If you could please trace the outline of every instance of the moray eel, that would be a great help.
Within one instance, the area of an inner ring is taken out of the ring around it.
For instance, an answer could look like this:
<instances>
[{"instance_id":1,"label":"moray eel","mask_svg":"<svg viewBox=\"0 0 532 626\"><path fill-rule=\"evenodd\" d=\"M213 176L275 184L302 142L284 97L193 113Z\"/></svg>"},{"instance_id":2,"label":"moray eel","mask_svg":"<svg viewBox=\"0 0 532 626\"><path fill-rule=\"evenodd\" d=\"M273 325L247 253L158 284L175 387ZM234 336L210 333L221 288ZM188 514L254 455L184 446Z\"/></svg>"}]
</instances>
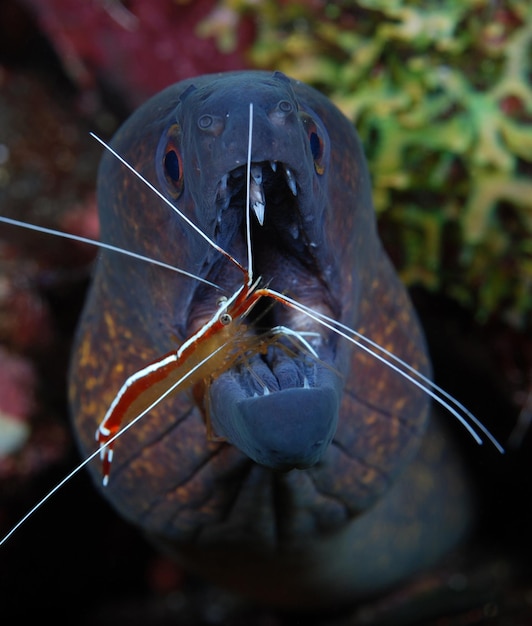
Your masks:
<instances>
[{"instance_id":1,"label":"moray eel","mask_svg":"<svg viewBox=\"0 0 532 626\"><path fill-rule=\"evenodd\" d=\"M274 346L265 354L248 355L227 371L214 373L190 393L175 393L117 441L109 485L101 491L120 513L198 574L259 600L283 607L336 606L376 594L433 565L459 541L471 522L471 495L463 466L425 393L372 356L288 307L271 303L258 312L250 329L283 325L297 331L319 332L313 340L318 359L298 350ZM245 264L245 221L243 177L247 154L249 103L254 105L252 164L265 205L263 226L252 220L254 271L263 283L363 333L428 376L430 365L420 327L408 297L378 239L365 157L354 127L328 99L315 90L280 73L238 72L193 78L171 86L140 107L118 131L111 145L219 245ZM74 425L84 456L95 451L94 432L125 378L182 342L214 314L220 294L214 288L155 266L101 250L79 327L70 374L70 399ZM230 295L242 284L242 276L109 153L102 158L98 192L102 240L170 263L212 281ZM206 437L206 414L216 433L226 441ZM96 484L101 485L100 465L90 466Z\"/></svg>"}]
</instances>

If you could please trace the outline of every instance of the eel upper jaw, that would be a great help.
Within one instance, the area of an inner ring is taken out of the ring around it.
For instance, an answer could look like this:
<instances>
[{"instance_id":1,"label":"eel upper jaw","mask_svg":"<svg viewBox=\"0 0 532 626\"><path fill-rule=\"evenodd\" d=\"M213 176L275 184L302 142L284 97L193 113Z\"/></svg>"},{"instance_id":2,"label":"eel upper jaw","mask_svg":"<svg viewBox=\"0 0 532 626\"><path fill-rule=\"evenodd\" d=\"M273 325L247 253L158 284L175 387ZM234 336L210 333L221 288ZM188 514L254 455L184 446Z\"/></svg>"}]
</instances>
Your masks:
<instances>
[{"instance_id":1,"label":"eel upper jaw","mask_svg":"<svg viewBox=\"0 0 532 626\"><path fill-rule=\"evenodd\" d=\"M306 267L308 274L321 274L320 258L316 251L321 237L316 200L311 189L312 177L303 166L299 172L295 166L278 160L252 161L250 168L249 203L252 248L254 252L254 276L261 276L267 281L279 279L285 271L275 265L276 257L283 256L284 262L294 262ZM217 219L214 236L217 243L241 260L245 259L245 228L247 193L247 165L241 165L224 174L216 185L214 202ZM264 254L266 250L271 251L269 255Z\"/></svg>"}]
</instances>

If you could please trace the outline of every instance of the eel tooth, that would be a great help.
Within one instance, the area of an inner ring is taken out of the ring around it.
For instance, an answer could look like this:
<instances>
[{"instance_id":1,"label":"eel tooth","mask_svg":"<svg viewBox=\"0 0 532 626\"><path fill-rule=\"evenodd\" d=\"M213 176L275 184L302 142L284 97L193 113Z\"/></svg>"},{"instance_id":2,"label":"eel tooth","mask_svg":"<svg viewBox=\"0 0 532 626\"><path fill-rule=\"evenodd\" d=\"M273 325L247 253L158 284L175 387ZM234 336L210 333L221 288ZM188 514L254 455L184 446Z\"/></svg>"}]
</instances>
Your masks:
<instances>
[{"instance_id":1,"label":"eel tooth","mask_svg":"<svg viewBox=\"0 0 532 626\"><path fill-rule=\"evenodd\" d=\"M294 196L297 196L297 190L295 178L292 172L288 167L284 166L284 172L287 183L291 191Z\"/></svg>"},{"instance_id":2,"label":"eel tooth","mask_svg":"<svg viewBox=\"0 0 532 626\"><path fill-rule=\"evenodd\" d=\"M250 186L250 207L254 212L261 226L264 224L265 203L265 198L262 183L262 165L252 165L250 171L251 175Z\"/></svg>"}]
</instances>

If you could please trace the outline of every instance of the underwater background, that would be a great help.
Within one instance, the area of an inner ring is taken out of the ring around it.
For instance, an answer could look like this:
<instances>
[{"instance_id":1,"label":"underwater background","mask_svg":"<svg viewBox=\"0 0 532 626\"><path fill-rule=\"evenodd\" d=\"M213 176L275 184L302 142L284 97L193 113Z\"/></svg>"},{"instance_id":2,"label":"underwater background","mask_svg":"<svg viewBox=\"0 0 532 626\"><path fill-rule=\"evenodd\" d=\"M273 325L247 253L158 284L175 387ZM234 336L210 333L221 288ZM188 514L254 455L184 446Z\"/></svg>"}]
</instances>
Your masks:
<instances>
[{"instance_id":1,"label":"underwater background","mask_svg":"<svg viewBox=\"0 0 532 626\"><path fill-rule=\"evenodd\" d=\"M437 571L398 596L372 602L362 609L338 616L295 618L253 606L197 581L155 551L98 497L83 472L55 496L0 551L0 613L3 623L49 616L58 623L95 624L251 624L278 626L296 623L338 626L366 624L519 625L532 623L532 579L526 562L532 554L529 530L532 439L528 428L532 413L532 9L528 0L354 1L150 0L0 0L0 213L88 237L99 236L94 187L101 148L87 135L91 130L107 138L139 104L168 84L196 74L246 68L277 69L321 89L355 123L368 156L381 237L419 311L427 334L438 382L466 403L509 448L504 460L483 449L470 452L494 504L481 514L493 520L484 542L491 550L473 549L464 563ZM1 226L0 231L0 536L78 462L68 421L66 381L70 344L96 252L87 246Z\"/></svg>"}]
</instances>

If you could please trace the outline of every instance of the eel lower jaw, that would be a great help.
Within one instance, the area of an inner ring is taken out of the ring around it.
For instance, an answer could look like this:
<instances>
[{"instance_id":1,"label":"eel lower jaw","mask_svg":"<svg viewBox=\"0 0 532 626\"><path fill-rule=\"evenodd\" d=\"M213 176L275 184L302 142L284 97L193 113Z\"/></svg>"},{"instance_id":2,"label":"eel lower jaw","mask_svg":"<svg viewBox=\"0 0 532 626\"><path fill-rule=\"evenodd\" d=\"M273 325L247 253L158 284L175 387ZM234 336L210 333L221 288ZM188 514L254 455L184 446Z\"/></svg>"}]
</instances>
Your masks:
<instances>
[{"instance_id":1,"label":"eel lower jaw","mask_svg":"<svg viewBox=\"0 0 532 626\"><path fill-rule=\"evenodd\" d=\"M268 379L275 373L279 374L279 368L252 362L244 369L233 369L222 374L213 381L208 389L209 399L209 418L215 434L224 438L257 463L274 470L285 471L310 468L321 461L335 434L338 418L342 385L342 380L335 370L321 363L303 364L296 357L287 361L288 369L306 370L303 383L272 390L265 383L261 393L249 391L248 379L260 377L263 371L269 373ZM286 384L288 379L277 376L277 382Z\"/></svg>"}]
</instances>

